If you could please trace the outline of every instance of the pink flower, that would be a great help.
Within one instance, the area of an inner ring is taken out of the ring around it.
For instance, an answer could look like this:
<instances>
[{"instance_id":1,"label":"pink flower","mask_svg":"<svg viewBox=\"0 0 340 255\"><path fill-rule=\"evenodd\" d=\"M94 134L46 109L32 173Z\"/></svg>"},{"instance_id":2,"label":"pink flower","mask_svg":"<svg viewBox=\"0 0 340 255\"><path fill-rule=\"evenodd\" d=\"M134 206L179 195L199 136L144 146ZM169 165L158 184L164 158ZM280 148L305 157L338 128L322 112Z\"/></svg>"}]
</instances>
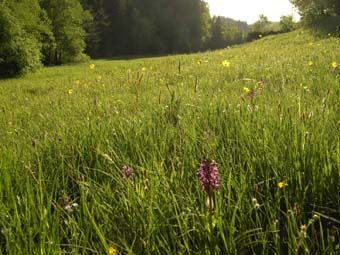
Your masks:
<instances>
[{"instance_id":1,"label":"pink flower","mask_svg":"<svg viewBox=\"0 0 340 255\"><path fill-rule=\"evenodd\" d=\"M219 171L217 165L217 164L214 160L210 161L206 159L202 161L198 170L197 175L199 179L202 188L205 192L210 193L219 189L220 185L220 180Z\"/></svg>"}]
</instances>

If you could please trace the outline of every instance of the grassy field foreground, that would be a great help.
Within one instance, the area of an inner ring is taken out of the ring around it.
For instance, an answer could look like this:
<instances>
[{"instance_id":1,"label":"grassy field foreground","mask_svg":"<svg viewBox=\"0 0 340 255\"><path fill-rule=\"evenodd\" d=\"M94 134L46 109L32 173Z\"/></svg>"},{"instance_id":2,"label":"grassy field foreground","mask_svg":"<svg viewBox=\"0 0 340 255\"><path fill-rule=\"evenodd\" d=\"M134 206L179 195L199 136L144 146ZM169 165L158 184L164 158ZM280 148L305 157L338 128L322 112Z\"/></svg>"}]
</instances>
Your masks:
<instances>
[{"instance_id":1,"label":"grassy field foreground","mask_svg":"<svg viewBox=\"0 0 340 255\"><path fill-rule=\"evenodd\" d=\"M0 254L261 254L340 254L340 144L339 140L340 40L331 36L315 39L309 32L300 30L292 33L264 38L256 42L237 47L208 53L128 60L102 60L84 64L43 69L22 79L0 80ZM203 159L216 160L220 178L220 188L214 194L210 205L197 177L197 171Z\"/></svg>"}]
</instances>

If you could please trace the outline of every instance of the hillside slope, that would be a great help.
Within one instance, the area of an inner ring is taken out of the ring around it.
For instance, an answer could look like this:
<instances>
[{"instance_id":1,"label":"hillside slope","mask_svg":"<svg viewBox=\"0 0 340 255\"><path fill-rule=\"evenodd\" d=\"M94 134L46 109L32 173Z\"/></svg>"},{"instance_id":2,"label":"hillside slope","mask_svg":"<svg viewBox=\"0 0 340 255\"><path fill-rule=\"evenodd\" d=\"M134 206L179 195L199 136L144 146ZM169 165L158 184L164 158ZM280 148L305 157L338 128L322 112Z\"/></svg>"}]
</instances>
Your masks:
<instances>
[{"instance_id":1,"label":"hillside slope","mask_svg":"<svg viewBox=\"0 0 340 255\"><path fill-rule=\"evenodd\" d=\"M85 64L45 68L19 79L0 80L0 87L0 198L0 254L70 253L75 254L115 254L115 249L122 254L286 254L297 254L303 250L307 253L339 252L340 214L340 145L339 141L340 55L340 40L331 36L324 38L314 38L308 31L300 30L295 32L264 38L255 42L219 51L196 54L120 60L100 60ZM217 161L220 178L220 188L213 194L202 190L196 174L201 162L206 159Z\"/></svg>"}]
</instances>

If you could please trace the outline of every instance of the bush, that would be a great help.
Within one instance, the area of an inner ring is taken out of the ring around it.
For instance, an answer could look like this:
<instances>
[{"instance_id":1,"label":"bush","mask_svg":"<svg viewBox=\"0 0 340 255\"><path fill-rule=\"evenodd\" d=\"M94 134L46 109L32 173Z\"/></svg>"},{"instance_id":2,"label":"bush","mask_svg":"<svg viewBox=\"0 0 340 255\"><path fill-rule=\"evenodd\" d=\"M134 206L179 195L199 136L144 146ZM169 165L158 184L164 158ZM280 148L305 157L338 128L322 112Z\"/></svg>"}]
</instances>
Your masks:
<instances>
[{"instance_id":1,"label":"bush","mask_svg":"<svg viewBox=\"0 0 340 255\"><path fill-rule=\"evenodd\" d=\"M295 24L294 19L292 15L288 15L290 16L281 16L280 21L280 26L282 31L284 32L288 32L293 31L296 27L296 22Z\"/></svg>"},{"instance_id":2,"label":"bush","mask_svg":"<svg viewBox=\"0 0 340 255\"><path fill-rule=\"evenodd\" d=\"M13 16L8 8L4 7L0 9L0 76L11 76L19 74L22 74L35 69L40 66L41 53L40 52L40 45L38 41L33 37L26 33L22 28L19 21Z\"/></svg>"},{"instance_id":3,"label":"bush","mask_svg":"<svg viewBox=\"0 0 340 255\"><path fill-rule=\"evenodd\" d=\"M320 18L317 23L316 21L310 24L309 25L309 26L315 35L323 37L330 35L340 37L340 16L335 16L331 17L323 17L322 19Z\"/></svg>"}]
</instances>

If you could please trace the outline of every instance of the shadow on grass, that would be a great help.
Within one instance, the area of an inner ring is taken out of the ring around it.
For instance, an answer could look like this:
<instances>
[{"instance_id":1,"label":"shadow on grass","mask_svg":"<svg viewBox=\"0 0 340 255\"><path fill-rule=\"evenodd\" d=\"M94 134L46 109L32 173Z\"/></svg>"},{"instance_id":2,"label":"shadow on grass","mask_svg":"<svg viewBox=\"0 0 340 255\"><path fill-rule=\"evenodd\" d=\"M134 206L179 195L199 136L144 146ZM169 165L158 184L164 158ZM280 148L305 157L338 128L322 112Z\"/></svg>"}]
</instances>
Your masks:
<instances>
[{"instance_id":1,"label":"shadow on grass","mask_svg":"<svg viewBox=\"0 0 340 255\"><path fill-rule=\"evenodd\" d=\"M131 61L141 59L147 59L158 58L174 56L187 55L199 53L200 52L187 52L189 53L181 52L173 52L175 53L161 54L152 54L142 55L144 54L138 55L123 55L108 57L94 57L93 60L114 61L112 60L121 61Z\"/></svg>"}]
</instances>

